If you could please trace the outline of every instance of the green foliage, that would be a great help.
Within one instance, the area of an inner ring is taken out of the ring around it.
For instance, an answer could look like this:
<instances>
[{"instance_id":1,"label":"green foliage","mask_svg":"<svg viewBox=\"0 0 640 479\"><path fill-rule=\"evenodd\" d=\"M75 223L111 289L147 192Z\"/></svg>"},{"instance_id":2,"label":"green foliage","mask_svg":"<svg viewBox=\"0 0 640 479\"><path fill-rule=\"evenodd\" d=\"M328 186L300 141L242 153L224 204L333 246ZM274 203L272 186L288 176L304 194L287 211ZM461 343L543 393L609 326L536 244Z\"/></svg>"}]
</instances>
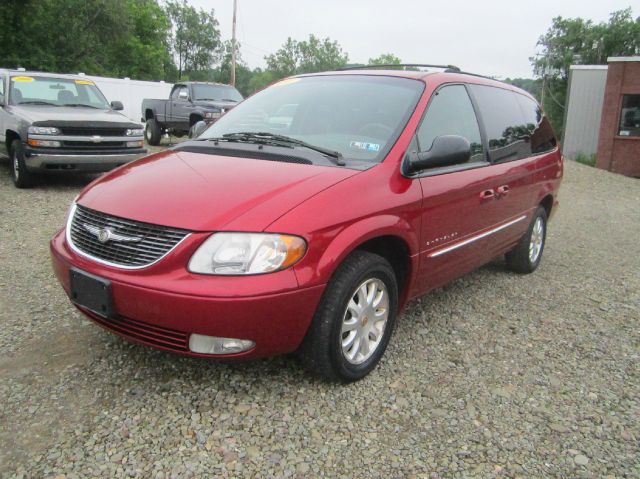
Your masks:
<instances>
[{"instance_id":1,"label":"green foliage","mask_svg":"<svg viewBox=\"0 0 640 479\"><path fill-rule=\"evenodd\" d=\"M391 53L383 53L377 57L368 59L368 65L393 65L402 63L401 59L395 55Z\"/></svg>"},{"instance_id":2,"label":"green foliage","mask_svg":"<svg viewBox=\"0 0 640 479\"><path fill-rule=\"evenodd\" d=\"M538 79L518 78L506 78L504 82L515 86L524 90L528 92L532 95L539 101L541 92L542 80Z\"/></svg>"},{"instance_id":3,"label":"green foliage","mask_svg":"<svg viewBox=\"0 0 640 479\"><path fill-rule=\"evenodd\" d=\"M555 17L550 28L538 39L538 45L543 48L540 56L530 58L536 76L544 79L544 93L540 95L544 102L544 107L556 131L561 134L566 92L570 67L573 64L606 64L606 59L611 56L631 56L640 54L640 18L634 20L631 7L612 13L608 22L595 24L591 21L578 18L566 19L562 17Z\"/></svg>"},{"instance_id":4,"label":"green foliage","mask_svg":"<svg viewBox=\"0 0 640 479\"><path fill-rule=\"evenodd\" d=\"M222 47L220 33L214 11L208 12L202 9L197 10L185 1L173 0L166 3L166 13L172 23L171 36L172 52L177 63L178 78L182 78L183 72L191 72L190 78L196 72L209 69L219 60Z\"/></svg>"},{"instance_id":5,"label":"green foliage","mask_svg":"<svg viewBox=\"0 0 640 479\"><path fill-rule=\"evenodd\" d=\"M269 70L273 73L274 79L278 79L297 74L332 70L345 65L348 61L348 55L344 53L338 43L327 38L321 39L312 34L307 40L299 41L288 38L281 48L274 53L265 57Z\"/></svg>"},{"instance_id":6,"label":"green foliage","mask_svg":"<svg viewBox=\"0 0 640 479\"><path fill-rule=\"evenodd\" d=\"M595 166L596 162L596 156L597 155L593 154L577 153L574 159L576 162L590 166Z\"/></svg>"},{"instance_id":7,"label":"green foliage","mask_svg":"<svg viewBox=\"0 0 640 479\"><path fill-rule=\"evenodd\" d=\"M22 66L29 69L64 72L82 72L99 75L128 76L143 79L160 79L164 77L164 68L167 57L165 38L168 27L166 16L155 0L6 0L3 4L3 14L0 18L0 64L4 66Z\"/></svg>"}]
</instances>

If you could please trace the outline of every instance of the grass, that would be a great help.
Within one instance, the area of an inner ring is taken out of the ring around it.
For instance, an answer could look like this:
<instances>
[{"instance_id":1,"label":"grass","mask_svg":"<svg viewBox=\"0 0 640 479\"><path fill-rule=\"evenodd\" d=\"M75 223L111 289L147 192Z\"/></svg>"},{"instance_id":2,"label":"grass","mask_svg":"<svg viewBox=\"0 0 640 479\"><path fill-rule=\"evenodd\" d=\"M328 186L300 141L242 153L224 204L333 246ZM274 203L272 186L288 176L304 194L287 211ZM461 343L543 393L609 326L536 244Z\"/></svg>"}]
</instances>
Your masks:
<instances>
[{"instance_id":1,"label":"grass","mask_svg":"<svg viewBox=\"0 0 640 479\"><path fill-rule=\"evenodd\" d=\"M579 163L590 166L595 166L596 162L596 154L591 154L579 153L575 156L574 160Z\"/></svg>"}]
</instances>

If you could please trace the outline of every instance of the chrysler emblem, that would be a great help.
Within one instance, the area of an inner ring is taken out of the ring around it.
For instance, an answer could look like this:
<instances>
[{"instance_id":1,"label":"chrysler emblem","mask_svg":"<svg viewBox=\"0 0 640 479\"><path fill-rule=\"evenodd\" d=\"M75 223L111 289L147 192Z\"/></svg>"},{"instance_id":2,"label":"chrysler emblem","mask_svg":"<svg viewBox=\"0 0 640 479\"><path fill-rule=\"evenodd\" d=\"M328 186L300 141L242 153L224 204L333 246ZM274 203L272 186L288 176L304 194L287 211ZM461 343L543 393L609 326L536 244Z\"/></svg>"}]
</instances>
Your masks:
<instances>
[{"instance_id":1,"label":"chrysler emblem","mask_svg":"<svg viewBox=\"0 0 640 479\"><path fill-rule=\"evenodd\" d=\"M103 141L103 137L98 135L93 135L92 137L91 135L90 141L94 143L99 143Z\"/></svg>"},{"instance_id":2,"label":"chrysler emblem","mask_svg":"<svg viewBox=\"0 0 640 479\"><path fill-rule=\"evenodd\" d=\"M109 241L124 242L137 242L141 241L142 237L128 236L122 235L115 232L112 228L108 227L100 227L93 225L87 224L83 224L83 228L96 237L99 242L103 244Z\"/></svg>"}]
</instances>

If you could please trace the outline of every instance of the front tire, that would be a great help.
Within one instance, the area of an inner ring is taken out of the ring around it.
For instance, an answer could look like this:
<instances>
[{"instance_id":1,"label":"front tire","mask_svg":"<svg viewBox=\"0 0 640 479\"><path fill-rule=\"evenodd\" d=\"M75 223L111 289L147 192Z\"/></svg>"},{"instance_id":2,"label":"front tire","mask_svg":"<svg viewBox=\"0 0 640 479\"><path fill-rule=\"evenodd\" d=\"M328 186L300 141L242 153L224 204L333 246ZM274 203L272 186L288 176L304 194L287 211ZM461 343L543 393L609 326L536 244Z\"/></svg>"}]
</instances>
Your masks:
<instances>
[{"instance_id":1,"label":"front tire","mask_svg":"<svg viewBox=\"0 0 640 479\"><path fill-rule=\"evenodd\" d=\"M313 373L329 381L351 382L363 378L374 369L383 355L393 331L397 312L398 296L398 285L393 269L387 260L378 255L362 251L355 251L340 265L327 287L310 327L299 350L299 355L304 366Z\"/></svg>"},{"instance_id":2,"label":"front tire","mask_svg":"<svg viewBox=\"0 0 640 479\"><path fill-rule=\"evenodd\" d=\"M160 144L162 133L160 126L153 117L146 120L145 129L145 137L148 144L153 146L157 146Z\"/></svg>"},{"instance_id":3,"label":"front tire","mask_svg":"<svg viewBox=\"0 0 640 479\"><path fill-rule=\"evenodd\" d=\"M524 274L529 274L536 270L541 261L542 255L546 241L547 219L546 210L540 205L535 212L528 229L513 250L506 254L506 259L508 268L517 273Z\"/></svg>"},{"instance_id":4,"label":"front tire","mask_svg":"<svg viewBox=\"0 0 640 479\"><path fill-rule=\"evenodd\" d=\"M12 178L14 185L18 188L29 188L33 186L33 175L27 168L24 159L24 151L22 143L18 138L11 143L10 150L10 158L11 162Z\"/></svg>"}]
</instances>

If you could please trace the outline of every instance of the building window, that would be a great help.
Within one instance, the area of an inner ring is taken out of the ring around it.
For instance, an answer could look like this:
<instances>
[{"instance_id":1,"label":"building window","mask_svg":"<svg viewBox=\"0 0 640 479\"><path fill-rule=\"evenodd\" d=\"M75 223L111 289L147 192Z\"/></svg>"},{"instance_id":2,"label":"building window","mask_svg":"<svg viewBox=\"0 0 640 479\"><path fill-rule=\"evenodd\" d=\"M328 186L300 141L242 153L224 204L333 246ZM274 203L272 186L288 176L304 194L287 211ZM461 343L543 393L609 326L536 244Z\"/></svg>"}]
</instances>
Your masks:
<instances>
[{"instance_id":1,"label":"building window","mask_svg":"<svg viewBox=\"0 0 640 479\"><path fill-rule=\"evenodd\" d=\"M623 96L619 127L618 136L640 136L640 94L625 94Z\"/></svg>"}]
</instances>

